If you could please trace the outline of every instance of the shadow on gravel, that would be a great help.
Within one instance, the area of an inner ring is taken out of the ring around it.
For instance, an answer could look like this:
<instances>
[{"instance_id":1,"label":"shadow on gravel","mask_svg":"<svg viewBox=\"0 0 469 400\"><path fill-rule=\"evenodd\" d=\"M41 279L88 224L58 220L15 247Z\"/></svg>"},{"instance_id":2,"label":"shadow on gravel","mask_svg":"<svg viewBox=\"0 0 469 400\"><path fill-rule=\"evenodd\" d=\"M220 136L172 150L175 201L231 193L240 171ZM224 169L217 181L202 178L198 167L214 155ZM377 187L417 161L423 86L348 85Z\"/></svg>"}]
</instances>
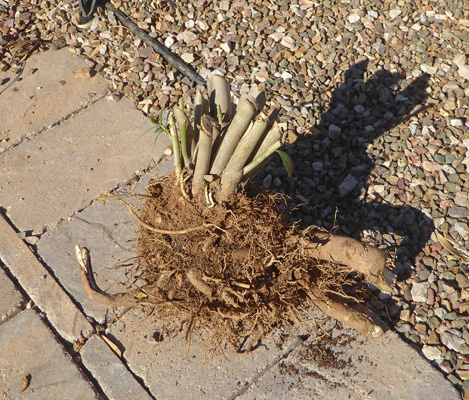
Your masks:
<instances>
[{"instance_id":1,"label":"shadow on gravel","mask_svg":"<svg viewBox=\"0 0 469 400\"><path fill-rule=\"evenodd\" d=\"M424 75L409 83L402 82L399 74L382 70L367 72L367 62L363 61L352 66L345 72L344 79L333 91L329 109L323 113L320 123L316 127L316 134L297 143L299 156L307 153L308 164L301 161L296 169L297 179L302 180L302 186L308 189L302 195L309 198L309 204L298 210L305 224L320 224L336 233L357 238L364 232L370 237L381 241L383 237L390 248L396 251L396 272L399 280L409 276L411 266L429 238L434 228L432 220L418 209L407 205L411 200L407 186L409 182L405 177L412 167L411 162L405 167L399 167L399 172L405 176L397 176L397 164L411 160L404 160L404 149L407 145L406 140L412 135L410 128L390 131L395 127L424 109L428 76ZM392 233L396 234L399 239L395 242ZM373 142L373 149L366 149ZM370 187L370 176L374 182Z\"/></svg>"},{"instance_id":2,"label":"shadow on gravel","mask_svg":"<svg viewBox=\"0 0 469 400\"><path fill-rule=\"evenodd\" d=\"M318 125L314 128L315 134L299 140L296 145L296 154L292 156L295 164L295 175L290 180L290 189L301 187L300 199L304 197L308 202L292 212L293 219L302 220L303 225L320 225L339 234L369 240L371 244L386 243L389 254L395 254L394 263L398 281L403 280L409 276L416 258L422 250L434 229L433 221L417 208L409 206L414 195L419 199L418 205L425 200L407 185L414 175L424 179L421 171L414 170L411 160L406 159L404 152L408 139L412 137L411 127L406 126L399 130L393 128L425 109L426 92L428 76L424 75L412 81L401 81L401 75L384 70L367 72L367 62L361 62L352 66L345 72L343 81L333 91L329 109L324 112ZM377 314L382 316L394 325L400 309L390 298L384 302L372 297L369 304ZM410 300L410 293L405 293L406 300Z\"/></svg>"}]
</instances>

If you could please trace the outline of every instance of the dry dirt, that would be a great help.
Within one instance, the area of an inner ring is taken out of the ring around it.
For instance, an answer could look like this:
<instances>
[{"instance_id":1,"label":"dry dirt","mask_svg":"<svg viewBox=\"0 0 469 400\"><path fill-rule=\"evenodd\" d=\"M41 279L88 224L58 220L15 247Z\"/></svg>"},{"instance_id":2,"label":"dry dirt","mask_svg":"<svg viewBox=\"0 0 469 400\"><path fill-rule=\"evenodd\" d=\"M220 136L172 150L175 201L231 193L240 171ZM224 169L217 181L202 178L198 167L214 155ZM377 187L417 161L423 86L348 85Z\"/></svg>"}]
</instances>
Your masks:
<instances>
[{"instance_id":1,"label":"dry dirt","mask_svg":"<svg viewBox=\"0 0 469 400\"><path fill-rule=\"evenodd\" d=\"M150 182L139 216L147 224L161 232L141 226L138 241L139 273L155 290L151 295L160 312L171 320L183 321L179 329L185 329L187 340L199 328L208 329L212 335L211 350L216 350L221 340L228 342L238 352L250 351L258 345L261 339L279 324L299 324L313 305L331 299L345 303L357 303L365 296L365 290L356 273L351 273L350 269L330 262L322 262L302 254L297 238L309 238L310 229L303 230L287 221L286 199L277 194L261 192L238 193L225 202L212 206L189 200L183 196L179 186L174 184L174 177L168 177Z\"/></svg>"}]
</instances>

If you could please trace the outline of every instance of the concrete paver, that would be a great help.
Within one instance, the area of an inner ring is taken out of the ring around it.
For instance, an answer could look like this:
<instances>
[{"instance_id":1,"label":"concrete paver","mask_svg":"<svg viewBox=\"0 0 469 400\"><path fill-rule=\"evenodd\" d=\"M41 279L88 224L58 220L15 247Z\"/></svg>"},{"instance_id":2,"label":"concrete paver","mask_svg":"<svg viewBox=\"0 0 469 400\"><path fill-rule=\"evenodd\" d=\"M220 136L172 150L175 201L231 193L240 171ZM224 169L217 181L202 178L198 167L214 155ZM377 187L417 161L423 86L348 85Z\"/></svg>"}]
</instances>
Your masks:
<instances>
[{"instance_id":1,"label":"concrete paver","mask_svg":"<svg viewBox=\"0 0 469 400\"><path fill-rule=\"evenodd\" d=\"M11 280L6 274L0 263L0 324L20 312L25 301L24 297L21 294L15 287L14 283Z\"/></svg>"},{"instance_id":2,"label":"concrete paver","mask_svg":"<svg viewBox=\"0 0 469 400\"><path fill-rule=\"evenodd\" d=\"M152 123L134 108L133 104L127 99L116 102L103 99L81 112L73 118L0 155L0 205L6 209L9 217L18 229L22 231L31 230L39 232L67 218L90 203L93 199L127 181L133 176L149 166L154 157L159 157L170 142L166 135L160 135L155 144L151 133L144 135L147 130L155 128Z\"/></svg>"},{"instance_id":3,"label":"concrete paver","mask_svg":"<svg viewBox=\"0 0 469 400\"><path fill-rule=\"evenodd\" d=\"M89 339L80 351L81 358L84 365L99 383L102 390L110 400L151 400L152 398L138 382L134 378L122 362L104 342L98 335L95 335Z\"/></svg>"},{"instance_id":4,"label":"concrete paver","mask_svg":"<svg viewBox=\"0 0 469 400\"><path fill-rule=\"evenodd\" d=\"M17 81L0 95L0 109L2 113L0 120L0 152L18 143L23 139L55 123L104 96L109 90L106 83L102 77L98 76L90 78L74 78L74 72L86 67L86 63L81 59L65 48L57 51L50 51L38 54L30 58L27 62L23 73ZM17 75L0 72L0 81L5 81L5 85Z\"/></svg>"},{"instance_id":5,"label":"concrete paver","mask_svg":"<svg viewBox=\"0 0 469 400\"><path fill-rule=\"evenodd\" d=\"M37 250L42 259L54 273L68 293L81 304L85 313L101 323L115 319L112 310L89 299L82 285L79 268L75 253L75 243L90 250L91 261L96 282L101 289L110 292L121 292L125 290L124 284L128 279L127 274L131 267L112 268L117 264L130 264L136 257L135 242L137 235L138 226L135 220L123 205L111 198L107 200L105 204L98 202L91 205L68 221L52 229L43 235L37 244ZM152 176L165 173L172 168L172 162L164 162L126 190L143 194L146 185ZM126 202L136 202L131 197L125 197ZM119 315L120 309L114 311Z\"/></svg>"},{"instance_id":6,"label":"concrete paver","mask_svg":"<svg viewBox=\"0 0 469 400\"><path fill-rule=\"evenodd\" d=\"M270 370L244 393L236 398L240 400L283 398L306 399L329 399L378 400L385 399L418 400L437 399L456 400L461 397L450 383L420 355L401 340L396 333L389 331L384 337L374 340L360 340L360 336L345 327L344 331L350 337L359 339L344 346L334 347L339 360L347 362L343 368L333 368L321 366L313 358L305 359L305 347L296 349L283 361Z\"/></svg>"},{"instance_id":7,"label":"concrete paver","mask_svg":"<svg viewBox=\"0 0 469 400\"><path fill-rule=\"evenodd\" d=\"M0 326L0 399L20 399L25 400L29 399L42 400L58 399L77 400L90 400L99 398L93 387L83 375L70 356L57 341L54 335L34 310L26 310ZM23 378L26 374L30 376L30 385L21 394Z\"/></svg>"},{"instance_id":8,"label":"concrete paver","mask_svg":"<svg viewBox=\"0 0 469 400\"><path fill-rule=\"evenodd\" d=\"M211 358L203 351L210 341L208 334L203 340L196 334L192 335L191 345L189 349L183 331L171 337L160 336L168 322L158 316L149 317L139 309L135 308L127 313L117 322L112 325L107 331L124 349L123 358L134 373L142 379L154 397L160 400L187 399L192 398L201 399L227 399L241 388L262 370L281 357L282 351L277 349L273 341L273 337L269 337L264 341L263 345L248 355L242 356L235 355L230 348L224 348L226 359L221 355L216 355Z\"/></svg>"},{"instance_id":9,"label":"concrete paver","mask_svg":"<svg viewBox=\"0 0 469 400\"><path fill-rule=\"evenodd\" d=\"M163 329L165 322L155 317L150 319L137 309L132 309L107 330L125 350L123 356L134 373L142 378L155 398L162 399L187 398L194 396L199 399L266 399L278 398L307 399L333 399L380 400L385 398L406 400L441 399L456 400L460 397L449 381L414 350L407 345L393 332L389 332L382 338L369 341L348 328L334 328L333 335L345 335L357 340L335 348L335 355L346 362L343 368L323 368L314 357L304 357L309 342L301 343L284 358L285 350L295 342L296 329L289 330L289 339L283 350L277 349L273 342L274 333L263 341L263 345L250 354L242 356L234 355L230 349L225 349L226 360L220 355L204 361L204 345L207 341L194 337L189 352L183 334L160 341L154 338Z\"/></svg>"},{"instance_id":10,"label":"concrete paver","mask_svg":"<svg viewBox=\"0 0 469 400\"><path fill-rule=\"evenodd\" d=\"M55 280L38 260L29 248L8 223L0 213L0 230L2 237L0 241L0 258L37 306L47 314L47 318L63 338L71 342L80 339L81 335L88 336L93 329L84 316Z\"/></svg>"},{"instance_id":11,"label":"concrete paver","mask_svg":"<svg viewBox=\"0 0 469 400\"><path fill-rule=\"evenodd\" d=\"M135 222L125 207L113 199L109 199L104 206L101 202L95 203L69 220L44 234L36 245L38 253L49 268L53 270L55 275L69 294L81 304L85 313L101 323L113 318L111 309L90 300L84 290L75 253L75 244L89 248L95 280L100 288L111 293L124 291L125 287L121 284L127 281L126 274L130 267L113 268L113 266L125 263L136 255L132 250L136 236L137 227Z\"/></svg>"}]
</instances>

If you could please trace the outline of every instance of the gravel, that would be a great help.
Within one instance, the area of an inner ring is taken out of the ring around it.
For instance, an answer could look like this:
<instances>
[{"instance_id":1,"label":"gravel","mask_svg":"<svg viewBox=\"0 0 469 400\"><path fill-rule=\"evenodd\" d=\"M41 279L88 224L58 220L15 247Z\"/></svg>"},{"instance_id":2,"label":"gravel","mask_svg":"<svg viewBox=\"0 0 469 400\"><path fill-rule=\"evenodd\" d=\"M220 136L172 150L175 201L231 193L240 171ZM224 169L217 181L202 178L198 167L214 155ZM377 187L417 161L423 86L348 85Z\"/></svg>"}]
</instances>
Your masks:
<instances>
[{"instance_id":1,"label":"gravel","mask_svg":"<svg viewBox=\"0 0 469 400\"><path fill-rule=\"evenodd\" d=\"M114 1L115 6L130 15L139 26L163 43L188 63L205 79L215 72L230 78L234 97L250 91L254 86L268 90L267 111L278 108L280 120L286 128L301 135L296 144L286 150L294 160L295 172L288 178L279 158L274 157L257 179L259 185L286 193L292 197L292 205L300 205L291 216L305 225L316 224L341 234L357 237L389 251L398 282L392 296L371 303L403 337L421 348L423 354L461 390L469 389L469 156L469 70L467 48L469 40L469 8L466 1L411 1L348 0L230 1L177 1L175 10L165 0ZM20 70L21 65L13 57L21 39L46 41L42 47L66 47L87 60L89 68L102 73L116 93L130 98L145 115L157 116L163 108L173 106L181 96L189 107L196 87L118 23L113 15L100 9L89 31L81 32L75 26L78 2L26 0L14 7L14 1L0 0L0 69Z\"/></svg>"}]
</instances>

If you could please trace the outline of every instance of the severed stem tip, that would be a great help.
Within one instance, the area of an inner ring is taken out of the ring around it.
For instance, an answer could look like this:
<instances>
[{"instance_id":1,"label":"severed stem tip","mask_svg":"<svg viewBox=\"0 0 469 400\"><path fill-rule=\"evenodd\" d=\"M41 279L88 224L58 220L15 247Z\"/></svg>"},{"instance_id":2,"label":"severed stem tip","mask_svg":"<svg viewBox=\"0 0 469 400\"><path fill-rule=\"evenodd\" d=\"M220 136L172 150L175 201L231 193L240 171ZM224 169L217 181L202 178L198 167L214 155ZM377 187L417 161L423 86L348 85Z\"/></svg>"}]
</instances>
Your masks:
<instances>
[{"instance_id":1,"label":"severed stem tip","mask_svg":"<svg viewBox=\"0 0 469 400\"><path fill-rule=\"evenodd\" d=\"M88 274L89 270L88 266L89 262L89 250L85 247L81 248L80 246L76 244L75 249L76 257L80 265L80 267L84 273Z\"/></svg>"}]
</instances>

